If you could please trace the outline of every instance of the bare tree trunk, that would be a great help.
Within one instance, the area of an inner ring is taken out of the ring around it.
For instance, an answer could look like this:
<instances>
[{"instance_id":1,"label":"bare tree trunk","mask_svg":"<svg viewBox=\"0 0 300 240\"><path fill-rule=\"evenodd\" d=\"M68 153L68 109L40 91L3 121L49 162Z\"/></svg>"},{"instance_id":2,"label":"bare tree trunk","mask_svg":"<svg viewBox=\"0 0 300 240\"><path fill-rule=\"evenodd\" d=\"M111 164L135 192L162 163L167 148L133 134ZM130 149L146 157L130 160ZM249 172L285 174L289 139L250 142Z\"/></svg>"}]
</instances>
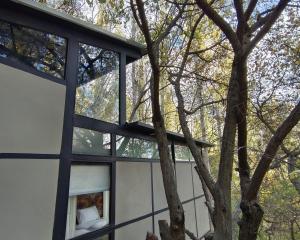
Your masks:
<instances>
[{"instance_id":1,"label":"bare tree trunk","mask_svg":"<svg viewBox=\"0 0 300 240\"><path fill-rule=\"evenodd\" d=\"M238 80L240 76L239 59L235 58L232 65L231 78L229 84L225 122L224 125L222 142L220 164L217 184L221 191L222 195L218 196L219 199L215 199L215 227L216 225L214 240L232 240L232 221L231 198L231 185L232 177L233 161L235 141L237 120L236 109L238 105L239 101Z\"/></svg>"}]
</instances>

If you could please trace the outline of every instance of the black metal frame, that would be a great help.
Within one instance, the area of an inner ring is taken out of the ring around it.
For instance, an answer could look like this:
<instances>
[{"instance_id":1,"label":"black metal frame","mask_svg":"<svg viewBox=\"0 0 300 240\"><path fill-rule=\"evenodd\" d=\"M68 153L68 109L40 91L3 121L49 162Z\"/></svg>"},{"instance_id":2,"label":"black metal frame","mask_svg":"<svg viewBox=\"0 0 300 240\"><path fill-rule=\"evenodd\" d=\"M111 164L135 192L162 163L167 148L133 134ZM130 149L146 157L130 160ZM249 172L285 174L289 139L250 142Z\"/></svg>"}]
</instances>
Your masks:
<instances>
[{"instance_id":1,"label":"black metal frame","mask_svg":"<svg viewBox=\"0 0 300 240\"><path fill-rule=\"evenodd\" d=\"M110 225L101 229L73 238L75 240L87 240L109 234L111 240L114 240L114 230L152 216L152 225L154 233L154 216L169 209L165 208L154 212L153 175L153 163L160 160L154 159L118 157L116 154L116 135L138 138L150 141L155 141L155 137L146 130L137 129L134 131L126 125L126 64L142 56L142 49L131 47L127 44L117 39L111 39L107 36L100 33L79 27L74 24L69 22L65 22L58 18L18 4L9 0L5 0L0 2L0 13L1 19L10 22L31 28L41 31L45 31L45 27L49 33L58 35L67 39L67 53L65 67L65 79L60 79L39 71L28 66L17 63L8 59L0 58L0 62L5 64L28 72L39 76L56 83L66 85L65 107L61 149L59 154L12 153L0 153L0 158L18 158L22 159L26 158L47 159L60 159L54 224L53 235L53 240L65 240L65 235L69 192L70 170L72 164L80 163L99 164L109 164L111 167L111 172ZM119 97L119 125L74 114L77 77L77 72L79 49L79 42L115 51L120 54ZM115 209L116 199L115 195L116 183L116 165L118 161L133 162L149 162L151 170L151 180L152 212L150 213L120 224L115 225ZM100 156L77 154L72 153L73 127L78 127L111 134L111 156ZM175 134L168 134L172 152L172 159L176 165L174 147L176 143L183 144L183 138ZM193 185L193 198L183 202L183 204L193 201L195 206L195 200L204 196L195 196ZM192 164L189 161L184 163ZM197 220L195 212L195 220Z\"/></svg>"}]
</instances>

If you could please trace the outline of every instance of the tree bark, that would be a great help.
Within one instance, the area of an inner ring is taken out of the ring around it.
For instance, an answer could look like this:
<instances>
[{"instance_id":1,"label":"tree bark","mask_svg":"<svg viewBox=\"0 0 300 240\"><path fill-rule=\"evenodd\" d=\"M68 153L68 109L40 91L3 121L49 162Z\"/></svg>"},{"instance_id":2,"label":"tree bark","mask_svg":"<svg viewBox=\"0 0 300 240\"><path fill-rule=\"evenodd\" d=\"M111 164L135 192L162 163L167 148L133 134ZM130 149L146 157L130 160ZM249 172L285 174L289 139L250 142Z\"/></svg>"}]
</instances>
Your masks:
<instances>
[{"instance_id":1,"label":"tree bark","mask_svg":"<svg viewBox=\"0 0 300 240\"><path fill-rule=\"evenodd\" d=\"M132 0L130 1L133 14L145 38L149 58L152 71L152 76L150 80L151 99L152 113L153 113L152 120L155 132L155 136L158 144L158 148L160 159L160 164L162 173L164 188L170 214L170 225L169 227L166 221L159 221L160 230L162 234L161 236L162 240L185 240L185 225L184 210L177 192L177 185L175 176L174 165L169 153L169 144L166 131L164 119L161 113L160 104L160 80L159 51L159 42L152 40L151 34L145 12L143 0L136 0L134 5L133 0ZM182 12L172 20L174 26L179 17L181 16ZM170 24L167 28L173 28Z\"/></svg>"},{"instance_id":2,"label":"tree bark","mask_svg":"<svg viewBox=\"0 0 300 240\"><path fill-rule=\"evenodd\" d=\"M259 204L255 201L251 202L246 202L242 201L240 206L243 214L242 218L239 223L238 222L240 228L239 235L239 240L255 240L257 239L257 235L259 228L260 224L261 224L264 212L263 211Z\"/></svg>"}]
</instances>

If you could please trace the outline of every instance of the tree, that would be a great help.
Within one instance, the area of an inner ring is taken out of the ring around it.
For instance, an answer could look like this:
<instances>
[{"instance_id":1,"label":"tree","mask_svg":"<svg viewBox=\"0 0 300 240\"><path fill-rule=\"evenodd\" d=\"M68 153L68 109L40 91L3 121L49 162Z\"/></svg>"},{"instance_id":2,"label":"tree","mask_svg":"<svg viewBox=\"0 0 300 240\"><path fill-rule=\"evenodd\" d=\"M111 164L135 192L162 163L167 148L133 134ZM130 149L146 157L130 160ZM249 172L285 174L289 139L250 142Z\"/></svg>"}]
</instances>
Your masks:
<instances>
[{"instance_id":1,"label":"tree","mask_svg":"<svg viewBox=\"0 0 300 240\"><path fill-rule=\"evenodd\" d=\"M257 4L257 0L250 1L245 10L242 1L234 1L234 5L236 13L236 30L218 13L204 0L196 0L197 4L202 11L220 28L230 43L234 54L231 70L231 75L227 97L226 115L222 140L222 145L218 177L215 183L211 181L207 174L202 160L198 153L186 123L183 100L180 94L180 89L176 90L179 104L178 109L184 134L195 159L200 163L197 165L200 174L211 193L214 199L213 221L215 229L214 239L232 239L231 195L231 185L233 166L235 140L237 128L238 168L240 178L241 196L241 207L243 215L239 223L240 227L239 239L256 239L259 225L262 219L263 213L258 201L258 196L259 190L265 175L280 145L287 135L298 122L300 117L300 104L299 102L277 129L267 145L265 150L251 178L250 169L248 161L247 146L247 104L248 100L247 61L248 56L258 43L269 31L276 20L290 1L280 0L277 5L258 14L256 22L251 17Z\"/></svg>"},{"instance_id":2,"label":"tree","mask_svg":"<svg viewBox=\"0 0 300 240\"><path fill-rule=\"evenodd\" d=\"M184 217L184 213L182 205L177 192L176 182L173 163L169 155L167 134L166 133L165 122L160 109L160 88L161 74L159 62L159 45L161 42L169 33L183 13L185 7L181 6L177 6L177 9L173 10L173 14L176 14L172 20L164 23L168 26L154 39L151 35L146 15L143 1L139 0L135 1L131 0L130 3L136 22L143 34L147 45L147 50L150 62L152 73L150 80L151 99L152 111L152 121L154 126L156 138L158 143L158 148L159 152L161 169L166 197L170 213L170 227L164 220L159 223L161 235L162 239L167 240L181 240L185 239Z\"/></svg>"},{"instance_id":3,"label":"tree","mask_svg":"<svg viewBox=\"0 0 300 240\"><path fill-rule=\"evenodd\" d=\"M202 181L206 185L214 200L214 206L208 205L211 213L215 231L213 239L232 239L231 187L236 133L237 131L238 169L240 179L242 219L239 223L240 229L239 239L256 239L258 230L263 216L263 211L259 203L258 197L260 186L279 147L287 135L298 122L300 117L300 104L299 102L284 120L279 125L270 139L251 177L247 148L247 130L248 92L247 65L248 56L259 42L270 30L272 26L287 5L288 1L279 1L277 5L256 15L257 21L252 16L258 1L250 1L244 12L242 2L238 1L234 2L237 17L236 22L236 30L219 14L215 11L213 7L205 1L197 0L197 5L222 31L231 45L233 52L233 58L227 98L226 115L222 140L222 144L218 178L214 181L207 168L196 145L193 140L191 132L187 124L185 106L180 84L185 66L188 61L189 46L182 55L183 60L174 80L172 80L176 92L178 103L178 111L181 127L197 165L197 170ZM151 37L143 7L143 2L136 0L137 11L140 15L135 17L145 37L150 60L152 59L153 83L158 85L159 81L160 71L157 63L158 59L157 46ZM151 107L158 112L153 118L154 127L161 132L163 123L159 109L159 96L153 98L154 93L158 95L158 86L152 95L152 101L156 101ZM190 38L189 45L194 38ZM161 144L161 148L165 147Z\"/></svg>"}]
</instances>

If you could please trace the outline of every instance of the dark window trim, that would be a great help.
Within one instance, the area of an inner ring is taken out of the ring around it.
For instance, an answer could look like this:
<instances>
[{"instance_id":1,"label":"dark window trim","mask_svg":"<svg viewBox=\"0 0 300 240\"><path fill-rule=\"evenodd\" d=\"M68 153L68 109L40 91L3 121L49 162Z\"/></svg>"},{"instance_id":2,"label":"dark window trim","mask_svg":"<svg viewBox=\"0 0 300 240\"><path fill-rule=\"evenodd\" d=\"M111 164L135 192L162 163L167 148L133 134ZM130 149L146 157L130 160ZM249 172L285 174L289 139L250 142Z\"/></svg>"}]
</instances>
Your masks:
<instances>
[{"instance_id":1,"label":"dark window trim","mask_svg":"<svg viewBox=\"0 0 300 240\"><path fill-rule=\"evenodd\" d=\"M66 90L65 107L62 138L61 157L59 166L57 192L53 232L52 239L55 240L65 240L67 212L68 205L70 173L70 169L72 161L72 154L73 132L73 119L75 104L76 85L77 79L78 53L78 42L73 39L69 39L67 54L67 58L66 73L65 77L66 79Z\"/></svg>"},{"instance_id":2,"label":"dark window trim","mask_svg":"<svg viewBox=\"0 0 300 240\"><path fill-rule=\"evenodd\" d=\"M41 159L56 160L60 159L60 155L58 154L47 154L29 153L0 153L0 159Z\"/></svg>"},{"instance_id":3,"label":"dark window trim","mask_svg":"<svg viewBox=\"0 0 300 240\"><path fill-rule=\"evenodd\" d=\"M1 16L0 20L5 22L34 30L59 36L60 37L65 38L67 43L66 47L68 50L69 39L73 34L68 34L64 31L58 27L48 23L41 19L40 18L38 22L34 17L26 15L20 12L16 12L6 8L0 8L0 16ZM62 85L66 85L66 72L68 60L67 56L69 52L66 52L65 66L64 73L64 78L60 78L56 77L44 72L38 71L38 70L23 63L19 62L6 58L0 58L0 63L16 68L21 70L38 76L51 81ZM45 26L48 28L45 30Z\"/></svg>"},{"instance_id":4,"label":"dark window trim","mask_svg":"<svg viewBox=\"0 0 300 240\"><path fill-rule=\"evenodd\" d=\"M112 50L120 52L124 52L130 57L137 59L141 57L142 55L141 49L128 45L124 42L119 42L118 38L111 38L105 35L98 32L93 32L93 31L61 19L55 16L49 15L42 12L25 7L9 1L4 0L0 2L0 16L5 19L12 22L19 24L25 24L38 30L43 31L46 26L50 33L57 34L63 37L68 38L77 39L77 41L87 41L93 44L101 44L102 47L107 46L108 48L112 48ZM36 21L37 17L39 21Z\"/></svg>"},{"instance_id":5,"label":"dark window trim","mask_svg":"<svg viewBox=\"0 0 300 240\"><path fill-rule=\"evenodd\" d=\"M112 124L117 125L121 125L121 118L122 120L121 114L124 110L123 111L123 107L125 107L125 113L126 111L126 106L122 105L121 107L121 101L122 89L124 82L123 84L124 78L126 82L126 76L124 76L123 73L122 68L126 67L126 61L124 66L123 64L121 56L126 56L124 52L116 50L113 45L108 44L109 48L104 47L105 43L100 41L89 43L91 42L81 41L77 39L79 45L81 44L85 44L92 47L99 48L105 50L111 51L117 54L118 55L119 67L118 91L119 96L118 97L119 103L118 112L119 116L116 122L110 122L95 118L79 114L75 111L75 115L78 116L91 119L92 120L100 121L104 123ZM97 78L87 82L87 83L95 81ZM78 52L78 57L79 59L81 55L79 53L81 52ZM76 82L77 84L77 81L78 77L77 77ZM78 85L75 87L79 87ZM78 68L79 64L77 67ZM126 75L126 71L125 74Z\"/></svg>"},{"instance_id":6,"label":"dark window trim","mask_svg":"<svg viewBox=\"0 0 300 240\"><path fill-rule=\"evenodd\" d=\"M122 53L133 58L139 58L141 55L138 50L130 49L124 45L119 45L115 43L110 43L108 39L103 41L100 37L99 39L99 34L93 34L89 32L87 36L84 32L78 32L78 30L73 28L68 28L70 25L66 23L59 19L52 17L48 17L41 14L30 15L23 11L16 11L12 9L4 3L4 7L2 1L0 4L0 12L1 20L10 23L19 25L23 27L30 28L35 30L52 34L57 35L66 39L67 43L67 49L69 49L68 46L70 39L73 41L82 42L98 47L104 48L109 50L113 50L121 55ZM0 58L0 62L7 65L38 76L62 85L66 85L66 73L69 62L68 55L68 50L66 54L65 70L65 74L64 79L59 78L37 70L25 64L19 63L18 62L3 58ZM36 21L36 17L39 17L38 21Z\"/></svg>"},{"instance_id":7,"label":"dark window trim","mask_svg":"<svg viewBox=\"0 0 300 240\"><path fill-rule=\"evenodd\" d=\"M12 67L19 68L19 69L50 80L62 85L67 85L65 84L66 72L66 67L68 59L67 58L68 39L70 38L54 31L49 30L45 31L45 29L34 26L36 25L32 26L28 23L27 25L26 17L20 23L16 22L16 18L9 18L9 20L7 20L8 18L5 13L1 12L2 11L0 8L0 15L1 13L0 21L4 22L11 25L15 25L19 26L23 28L27 28L35 31L42 32L48 34L56 35L57 36L65 39L66 41L66 51L64 67L64 77L62 78L56 77L48 73L40 71L32 67L21 62L15 61L12 60L8 58L4 58L0 57L0 62L4 64L6 64Z\"/></svg>"},{"instance_id":8,"label":"dark window trim","mask_svg":"<svg viewBox=\"0 0 300 240\"><path fill-rule=\"evenodd\" d=\"M140 133L132 132L123 127L123 125L120 125L99 120L87 117L81 115L75 114L74 117L74 127L77 127L91 130L106 133L110 133L127 137L137 138L148 141L156 142L156 140L155 136L151 136Z\"/></svg>"}]
</instances>

